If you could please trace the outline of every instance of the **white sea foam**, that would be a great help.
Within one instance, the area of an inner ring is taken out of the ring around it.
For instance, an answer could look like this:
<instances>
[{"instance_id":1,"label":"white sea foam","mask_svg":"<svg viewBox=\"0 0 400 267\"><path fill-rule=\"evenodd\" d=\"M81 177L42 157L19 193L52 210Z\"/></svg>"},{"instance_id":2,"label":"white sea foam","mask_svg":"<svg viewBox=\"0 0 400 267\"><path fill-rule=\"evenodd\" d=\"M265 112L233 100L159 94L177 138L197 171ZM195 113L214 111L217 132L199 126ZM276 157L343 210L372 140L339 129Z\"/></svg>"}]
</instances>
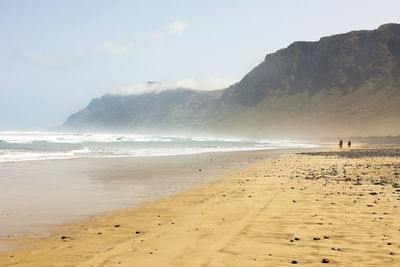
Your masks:
<instances>
[{"instance_id":1,"label":"white sea foam","mask_svg":"<svg viewBox=\"0 0 400 267\"><path fill-rule=\"evenodd\" d=\"M90 155L90 151L87 147L82 149L73 150L61 152L33 152L19 151L14 149L10 149L0 150L0 163L3 162L24 161L37 160L60 159L65 159L83 157Z\"/></svg>"},{"instance_id":2,"label":"white sea foam","mask_svg":"<svg viewBox=\"0 0 400 267\"><path fill-rule=\"evenodd\" d=\"M285 140L259 140L204 137L199 138L179 137L172 137L128 134L66 133L40 132L22 132L0 131L0 162L5 162L35 160L64 159L80 158L131 157L163 156L193 154L208 152L236 151L269 149L297 147L314 147L317 145Z\"/></svg>"},{"instance_id":3,"label":"white sea foam","mask_svg":"<svg viewBox=\"0 0 400 267\"><path fill-rule=\"evenodd\" d=\"M146 135L120 134L121 135L112 134L108 134L88 133L84 134L68 133L42 132L24 132L0 131L0 141L4 141L8 143L23 144L25 143L40 142L67 143L97 142L121 142L125 141L140 142L169 142L172 140L168 138L157 137Z\"/></svg>"}]
</instances>

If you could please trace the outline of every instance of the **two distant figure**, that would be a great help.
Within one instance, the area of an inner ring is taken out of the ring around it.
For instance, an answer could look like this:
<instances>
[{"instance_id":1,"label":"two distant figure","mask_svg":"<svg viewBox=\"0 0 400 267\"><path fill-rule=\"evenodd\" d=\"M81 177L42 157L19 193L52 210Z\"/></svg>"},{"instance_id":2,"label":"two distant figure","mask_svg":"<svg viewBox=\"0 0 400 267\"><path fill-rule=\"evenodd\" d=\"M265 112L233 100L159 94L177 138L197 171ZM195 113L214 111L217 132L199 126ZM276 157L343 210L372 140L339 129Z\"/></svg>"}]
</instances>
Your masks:
<instances>
[{"instance_id":1,"label":"two distant figure","mask_svg":"<svg viewBox=\"0 0 400 267\"><path fill-rule=\"evenodd\" d=\"M343 146L343 141L342 138L339 142L339 146L341 150ZM350 148L352 143L351 143L350 139L347 144L348 146L348 148Z\"/></svg>"}]
</instances>

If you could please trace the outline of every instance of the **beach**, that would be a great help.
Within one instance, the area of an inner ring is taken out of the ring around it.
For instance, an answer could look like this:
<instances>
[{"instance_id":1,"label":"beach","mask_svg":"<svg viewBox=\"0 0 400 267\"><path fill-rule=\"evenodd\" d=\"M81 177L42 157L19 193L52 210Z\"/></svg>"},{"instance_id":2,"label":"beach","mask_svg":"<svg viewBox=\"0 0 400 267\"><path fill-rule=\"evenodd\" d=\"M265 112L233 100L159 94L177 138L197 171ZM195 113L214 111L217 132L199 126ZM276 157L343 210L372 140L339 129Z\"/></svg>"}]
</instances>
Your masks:
<instances>
[{"instance_id":1,"label":"beach","mask_svg":"<svg viewBox=\"0 0 400 267\"><path fill-rule=\"evenodd\" d=\"M261 151L212 152L188 155L114 158L86 158L59 160L46 160L11 162L0 164L0 186L2 193L0 197L0 249L4 244L3 239L25 236L36 236L43 237L52 226L87 218L93 215L112 211L116 209L122 209L175 194L202 184L216 181L220 175L234 172L247 166L253 162L258 161L277 153L277 149ZM285 154L293 150L283 150Z\"/></svg>"},{"instance_id":2,"label":"beach","mask_svg":"<svg viewBox=\"0 0 400 267\"><path fill-rule=\"evenodd\" d=\"M288 153L273 153L253 161L231 173L220 173L212 183L197 184L195 188L139 205L133 208L117 209L113 213L101 214L69 224L60 225L43 236L13 237L8 241L14 248L0 252L0 266L291 266L295 264L306 266L319 266L323 264L338 266L398 266L400 247L400 190L399 186L400 170L400 150L395 147L366 148L339 152L335 149L292 151Z\"/></svg>"}]
</instances>

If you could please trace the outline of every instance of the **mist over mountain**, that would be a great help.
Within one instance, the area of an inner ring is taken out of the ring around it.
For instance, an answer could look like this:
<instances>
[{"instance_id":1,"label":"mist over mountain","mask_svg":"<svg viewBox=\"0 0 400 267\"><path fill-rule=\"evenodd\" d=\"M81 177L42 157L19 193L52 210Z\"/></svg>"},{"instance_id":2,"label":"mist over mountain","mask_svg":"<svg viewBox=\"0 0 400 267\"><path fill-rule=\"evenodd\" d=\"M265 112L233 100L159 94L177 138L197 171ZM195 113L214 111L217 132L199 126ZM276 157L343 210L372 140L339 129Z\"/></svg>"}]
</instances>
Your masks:
<instances>
[{"instance_id":1,"label":"mist over mountain","mask_svg":"<svg viewBox=\"0 0 400 267\"><path fill-rule=\"evenodd\" d=\"M316 42L296 42L274 53L266 55L265 60L248 73L241 81L223 90L209 91L198 91L179 88L138 95L105 95L100 98L93 99L87 107L72 115L68 119L59 129L86 131L115 131L179 133L208 133L235 136L268 137L278 137L283 138L389 135L400 135L400 24L386 24L373 31L357 31L325 37Z\"/></svg>"}]
</instances>

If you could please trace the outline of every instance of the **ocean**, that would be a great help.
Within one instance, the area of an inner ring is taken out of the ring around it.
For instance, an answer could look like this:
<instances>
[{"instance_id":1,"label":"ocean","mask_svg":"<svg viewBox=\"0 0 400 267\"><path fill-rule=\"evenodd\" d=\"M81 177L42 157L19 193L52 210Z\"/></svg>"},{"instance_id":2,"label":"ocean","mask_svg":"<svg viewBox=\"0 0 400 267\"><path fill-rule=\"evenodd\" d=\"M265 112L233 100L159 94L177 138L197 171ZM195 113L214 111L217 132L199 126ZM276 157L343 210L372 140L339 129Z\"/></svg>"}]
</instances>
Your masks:
<instances>
[{"instance_id":1,"label":"ocean","mask_svg":"<svg viewBox=\"0 0 400 267\"><path fill-rule=\"evenodd\" d=\"M213 182L224 174L236 172L254 162L270 157L279 152L279 148L294 148L289 151L315 147L315 144L283 140L265 140L197 138L125 134L32 132L0 131L0 222L0 251L3 243L2 238L32 235L45 231L52 226L115 210L133 207L141 203L172 195L205 183Z\"/></svg>"},{"instance_id":2,"label":"ocean","mask_svg":"<svg viewBox=\"0 0 400 267\"><path fill-rule=\"evenodd\" d=\"M60 159L87 158L102 158L135 157L160 156L196 154L206 152L216 152L272 149L285 148L309 148L316 147L316 144L285 140L222 139L209 137L193 138L195 137L184 137L126 134L73 133L42 132L0 131L0 163L5 162Z\"/></svg>"}]
</instances>

